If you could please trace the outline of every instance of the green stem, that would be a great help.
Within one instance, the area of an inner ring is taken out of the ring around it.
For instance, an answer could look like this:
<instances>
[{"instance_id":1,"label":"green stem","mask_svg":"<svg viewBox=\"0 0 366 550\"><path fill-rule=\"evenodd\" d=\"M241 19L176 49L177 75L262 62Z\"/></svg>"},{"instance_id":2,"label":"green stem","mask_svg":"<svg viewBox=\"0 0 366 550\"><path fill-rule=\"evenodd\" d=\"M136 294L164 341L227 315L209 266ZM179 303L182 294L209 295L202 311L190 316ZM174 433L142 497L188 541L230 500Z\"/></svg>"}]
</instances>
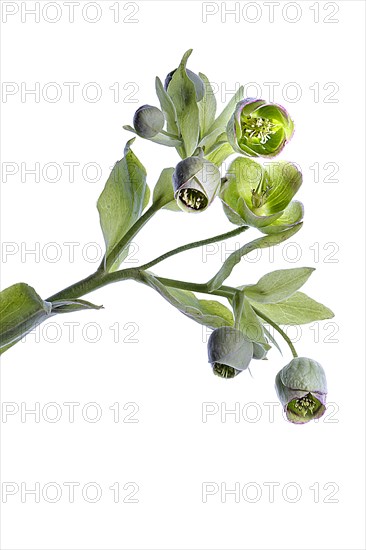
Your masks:
<instances>
[{"instance_id":1,"label":"green stem","mask_svg":"<svg viewBox=\"0 0 366 550\"><path fill-rule=\"evenodd\" d=\"M252 307L256 314L260 317L275 329L283 338L286 342L290 348L291 351L294 358L299 356L298 355L294 346L292 342L285 332L273 321L268 317L257 309L252 305Z\"/></svg>"},{"instance_id":2,"label":"green stem","mask_svg":"<svg viewBox=\"0 0 366 550\"><path fill-rule=\"evenodd\" d=\"M176 140L181 140L181 137L178 135L170 133L164 130L161 130L160 133L166 136Z\"/></svg>"},{"instance_id":3,"label":"green stem","mask_svg":"<svg viewBox=\"0 0 366 550\"><path fill-rule=\"evenodd\" d=\"M114 247L105 260L104 257L98 269L98 273L99 272L109 271L121 253L127 245L137 234L142 228L151 218L155 213L161 209L165 205L158 201L152 204L148 209L134 224Z\"/></svg>"},{"instance_id":4,"label":"green stem","mask_svg":"<svg viewBox=\"0 0 366 550\"><path fill-rule=\"evenodd\" d=\"M222 286L218 289L214 291L209 291L207 284L194 283L190 282L184 281L161 277L156 277L160 282L166 286L168 286L180 289L212 295L222 296L228 298L232 298L236 290L231 287L226 286Z\"/></svg>"},{"instance_id":5,"label":"green stem","mask_svg":"<svg viewBox=\"0 0 366 550\"><path fill-rule=\"evenodd\" d=\"M126 269L107 274L103 274L98 271L86 278L79 281L46 299L46 301L53 302L57 300L68 299L75 299L85 295L111 283L128 279L132 279L139 280L139 273L137 268Z\"/></svg>"},{"instance_id":6,"label":"green stem","mask_svg":"<svg viewBox=\"0 0 366 550\"><path fill-rule=\"evenodd\" d=\"M185 251L210 244L211 244L227 239L231 238L238 235L244 231L248 229L248 226L241 226L241 227L226 233L210 238L183 245L173 250L169 251L155 259L143 265L138 269L144 270L148 269L154 266L164 260L172 256Z\"/></svg>"}]
</instances>

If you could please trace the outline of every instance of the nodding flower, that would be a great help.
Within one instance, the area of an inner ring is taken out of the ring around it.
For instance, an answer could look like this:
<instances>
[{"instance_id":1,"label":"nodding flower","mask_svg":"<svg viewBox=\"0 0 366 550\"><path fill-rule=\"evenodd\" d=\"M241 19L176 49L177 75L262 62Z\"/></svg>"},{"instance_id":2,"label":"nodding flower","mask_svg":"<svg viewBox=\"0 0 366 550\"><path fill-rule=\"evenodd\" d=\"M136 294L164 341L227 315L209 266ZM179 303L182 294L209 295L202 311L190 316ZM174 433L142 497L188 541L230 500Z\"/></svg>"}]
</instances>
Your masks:
<instances>
[{"instance_id":1,"label":"nodding flower","mask_svg":"<svg viewBox=\"0 0 366 550\"><path fill-rule=\"evenodd\" d=\"M327 384L325 373L321 365L314 360L303 357L296 357L277 374L275 384L276 391L287 418L291 422L297 424L303 424L315 419L320 418L324 413L326 409Z\"/></svg>"},{"instance_id":2,"label":"nodding flower","mask_svg":"<svg viewBox=\"0 0 366 550\"><path fill-rule=\"evenodd\" d=\"M239 329L227 326L215 329L211 334L208 343L208 360L212 367L214 374L223 378L232 378L239 374L243 370L247 369L254 353L253 344Z\"/></svg>"}]
</instances>

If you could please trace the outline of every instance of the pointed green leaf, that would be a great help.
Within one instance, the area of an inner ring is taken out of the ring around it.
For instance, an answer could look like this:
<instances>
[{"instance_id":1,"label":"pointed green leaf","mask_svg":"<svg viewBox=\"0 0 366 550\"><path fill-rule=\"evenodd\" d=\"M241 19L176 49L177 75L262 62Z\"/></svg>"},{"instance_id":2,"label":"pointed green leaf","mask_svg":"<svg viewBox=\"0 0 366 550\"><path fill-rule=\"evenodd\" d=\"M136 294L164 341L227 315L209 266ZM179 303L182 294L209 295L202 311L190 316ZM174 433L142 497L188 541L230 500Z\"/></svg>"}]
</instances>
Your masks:
<instances>
[{"instance_id":1,"label":"pointed green leaf","mask_svg":"<svg viewBox=\"0 0 366 550\"><path fill-rule=\"evenodd\" d=\"M268 340L273 343L276 348L277 348L281 355L283 355L280 347L276 340L269 330L263 325L263 327L264 333Z\"/></svg>"},{"instance_id":2,"label":"pointed green leaf","mask_svg":"<svg viewBox=\"0 0 366 550\"><path fill-rule=\"evenodd\" d=\"M51 315L51 308L52 304L41 299L34 289L25 283L17 283L3 290L0 294L0 354L8 349L34 328Z\"/></svg>"},{"instance_id":3,"label":"pointed green leaf","mask_svg":"<svg viewBox=\"0 0 366 550\"><path fill-rule=\"evenodd\" d=\"M235 110L237 103L243 99L244 95L244 87L240 85L240 87L229 102L222 112L216 119L212 125L209 129L210 133L217 128L222 128L225 130L228 122L233 114Z\"/></svg>"},{"instance_id":4,"label":"pointed green leaf","mask_svg":"<svg viewBox=\"0 0 366 550\"><path fill-rule=\"evenodd\" d=\"M172 178L175 168L166 168L162 170L162 171L153 191L153 204L158 202L164 205L163 208L174 211L182 212L177 203L174 197L174 192L173 187Z\"/></svg>"},{"instance_id":5,"label":"pointed green leaf","mask_svg":"<svg viewBox=\"0 0 366 550\"><path fill-rule=\"evenodd\" d=\"M226 259L218 273L207 283L210 291L218 289L229 276L234 268L240 261L243 256L250 253L252 251L257 249L266 248L279 244L291 237L299 231L302 225L303 224L298 224L298 225L288 230L281 233L265 236L248 243L233 253Z\"/></svg>"},{"instance_id":6,"label":"pointed green leaf","mask_svg":"<svg viewBox=\"0 0 366 550\"><path fill-rule=\"evenodd\" d=\"M171 98L176 110L178 122L183 140L187 156L191 156L197 147L199 136L199 114L196 97L196 92L194 84L187 75L186 68L187 61L193 50L188 50L184 55L179 66L173 75L168 88L168 93Z\"/></svg>"},{"instance_id":7,"label":"pointed green leaf","mask_svg":"<svg viewBox=\"0 0 366 550\"><path fill-rule=\"evenodd\" d=\"M220 127L212 132L203 137L199 143L199 148L200 146L203 150L206 155L218 142L224 142L226 134L222 130Z\"/></svg>"},{"instance_id":8,"label":"pointed green leaf","mask_svg":"<svg viewBox=\"0 0 366 550\"><path fill-rule=\"evenodd\" d=\"M279 270L274 271L265 275L254 285L249 285L244 288L244 293L246 297L253 301L263 303L276 303L284 300L288 298L303 286L313 272L314 268L305 268L299 268Z\"/></svg>"},{"instance_id":9,"label":"pointed green leaf","mask_svg":"<svg viewBox=\"0 0 366 550\"><path fill-rule=\"evenodd\" d=\"M156 86L156 91L160 104L162 112L163 111L165 118L167 122L167 131L178 136L180 135L179 127L178 122L176 110L173 102L170 96L165 90L161 81L158 76L156 77L155 88Z\"/></svg>"},{"instance_id":10,"label":"pointed green leaf","mask_svg":"<svg viewBox=\"0 0 366 550\"><path fill-rule=\"evenodd\" d=\"M217 166L220 167L223 162L230 156L234 153L234 151L229 143L220 143L215 147L216 148L209 153L204 157L210 162L211 162Z\"/></svg>"},{"instance_id":11,"label":"pointed green leaf","mask_svg":"<svg viewBox=\"0 0 366 550\"><path fill-rule=\"evenodd\" d=\"M234 296L233 303L233 308L235 320L235 328L239 329L246 335L248 339L254 342L258 342L263 344L267 344L267 341L264 335L263 325L254 311L249 302L246 298L244 292L239 289Z\"/></svg>"},{"instance_id":12,"label":"pointed green leaf","mask_svg":"<svg viewBox=\"0 0 366 550\"><path fill-rule=\"evenodd\" d=\"M182 146L182 141L178 139L175 139L169 136L167 136L161 133L160 133L153 137L148 138L144 138L148 140L158 144L170 147L178 147ZM128 131L133 133L136 135L138 135L134 128L129 125L124 125L123 128Z\"/></svg>"},{"instance_id":13,"label":"pointed green leaf","mask_svg":"<svg viewBox=\"0 0 366 550\"><path fill-rule=\"evenodd\" d=\"M71 300L59 300L52 302L52 313L56 314L63 313L67 313L79 311L84 310L98 310L103 308L103 306L98 306L87 301L79 299L73 299Z\"/></svg>"},{"instance_id":14,"label":"pointed green leaf","mask_svg":"<svg viewBox=\"0 0 366 550\"><path fill-rule=\"evenodd\" d=\"M98 200L97 207L99 212L101 225L106 245L106 258L109 255L134 223L138 220L147 204L149 199L149 189L146 183L146 170L139 160L130 148L135 138L126 143L124 157L116 163L112 171ZM121 252L118 258L110 268L111 271L116 270L128 254L128 245Z\"/></svg>"},{"instance_id":15,"label":"pointed green leaf","mask_svg":"<svg viewBox=\"0 0 366 550\"><path fill-rule=\"evenodd\" d=\"M212 125L215 119L216 107L216 100L211 84L208 79L203 73L199 73L199 76L203 82L205 87L205 93L203 98L198 104L199 111L200 129L200 136L203 137Z\"/></svg>"},{"instance_id":16,"label":"pointed green leaf","mask_svg":"<svg viewBox=\"0 0 366 550\"><path fill-rule=\"evenodd\" d=\"M213 300L201 300L196 297L194 293L187 291L165 286L154 275L146 271L141 272L142 281L158 292L163 297L172 305L187 316L198 323L214 329L223 326L232 326L234 321L231 311L221 303Z\"/></svg>"},{"instance_id":17,"label":"pointed green leaf","mask_svg":"<svg viewBox=\"0 0 366 550\"><path fill-rule=\"evenodd\" d=\"M335 316L334 314L330 309L301 292L297 292L286 300L275 304L261 304L251 301L254 308L263 313L277 324L288 325L300 325L320 320L329 319Z\"/></svg>"}]
</instances>

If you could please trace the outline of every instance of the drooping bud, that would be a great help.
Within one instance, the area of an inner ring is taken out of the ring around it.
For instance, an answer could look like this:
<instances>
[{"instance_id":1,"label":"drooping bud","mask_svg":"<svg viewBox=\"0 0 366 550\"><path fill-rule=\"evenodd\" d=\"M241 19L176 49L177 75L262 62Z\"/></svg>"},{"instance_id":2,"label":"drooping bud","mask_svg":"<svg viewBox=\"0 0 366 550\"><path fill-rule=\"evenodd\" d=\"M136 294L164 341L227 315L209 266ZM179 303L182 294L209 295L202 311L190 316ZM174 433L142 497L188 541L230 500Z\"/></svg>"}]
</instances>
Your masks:
<instances>
[{"instance_id":1,"label":"drooping bud","mask_svg":"<svg viewBox=\"0 0 366 550\"><path fill-rule=\"evenodd\" d=\"M296 357L277 374L275 384L276 391L280 401L283 406L288 420L293 423L302 424L309 422L310 420L320 418L324 413L326 409L325 405L327 392L327 385L325 373L321 365L314 360L303 357Z\"/></svg>"},{"instance_id":2,"label":"drooping bud","mask_svg":"<svg viewBox=\"0 0 366 550\"><path fill-rule=\"evenodd\" d=\"M174 195L180 208L186 212L201 212L208 208L220 190L221 178L219 169L201 156L194 156L185 159L178 163L173 174L173 181Z\"/></svg>"},{"instance_id":3,"label":"drooping bud","mask_svg":"<svg viewBox=\"0 0 366 550\"><path fill-rule=\"evenodd\" d=\"M137 134L141 137L148 139L155 137L163 128L165 123L165 119L163 113L156 107L148 105L142 105L135 113L133 119L133 125Z\"/></svg>"},{"instance_id":4,"label":"drooping bud","mask_svg":"<svg viewBox=\"0 0 366 550\"><path fill-rule=\"evenodd\" d=\"M291 139L294 129L294 124L287 112L282 106L259 99L248 98L238 103L234 112L227 126L227 132L228 140L235 151L249 157L273 157L279 154L287 142Z\"/></svg>"},{"instance_id":5,"label":"drooping bud","mask_svg":"<svg viewBox=\"0 0 366 550\"><path fill-rule=\"evenodd\" d=\"M242 371L248 368L250 362L253 356L253 344L240 330L230 327L225 327L216 328L211 334L208 343L208 360L212 367L215 375L224 378L233 378Z\"/></svg>"},{"instance_id":6,"label":"drooping bud","mask_svg":"<svg viewBox=\"0 0 366 550\"><path fill-rule=\"evenodd\" d=\"M197 102L201 101L205 94L205 85L201 78L195 73L188 69L186 69L187 76L193 83L195 87L196 94L196 98ZM175 69L168 74L165 80L164 85L165 90L167 91L171 80L173 76L177 69Z\"/></svg>"}]
</instances>

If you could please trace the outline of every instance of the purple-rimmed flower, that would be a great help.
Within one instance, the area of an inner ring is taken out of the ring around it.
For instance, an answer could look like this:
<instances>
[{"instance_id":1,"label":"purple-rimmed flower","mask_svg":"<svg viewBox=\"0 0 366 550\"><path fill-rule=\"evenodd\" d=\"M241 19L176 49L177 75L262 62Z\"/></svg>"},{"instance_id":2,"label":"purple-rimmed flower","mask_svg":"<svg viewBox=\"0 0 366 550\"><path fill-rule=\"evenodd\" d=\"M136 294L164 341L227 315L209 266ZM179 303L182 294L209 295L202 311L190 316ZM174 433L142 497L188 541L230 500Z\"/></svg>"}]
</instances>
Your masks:
<instances>
[{"instance_id":1,"label":"purple-rimmed flower","mask_svg":"<svg viewBox=\"0 0 366 550\"><path fill-rule=\"evenodd\" d=\"M311 420L319 418L323 415L326 409L327 384L324 370L320 364L314 360L303 357L296 357L277 374L275 384L277 394L286 414L287 419L292 423L301 424L307 423Z\"/></svg>"},{"instance_id":2,"label":"purple-rimmed flower","mask_svg":"<svg viewBox=\"0 0 366 550\"><path fill-rule=\"evenodd\" d=\"M287 112L282 106L272 103L267 103L265 100L259 99L248 98L238 103L234 112L227 126L227 134L228 140L235 151L246 156L253 157L273 157L279 154L287 142L291 139L294 129L294 124Z\"/></svg>"}]
</instances>

